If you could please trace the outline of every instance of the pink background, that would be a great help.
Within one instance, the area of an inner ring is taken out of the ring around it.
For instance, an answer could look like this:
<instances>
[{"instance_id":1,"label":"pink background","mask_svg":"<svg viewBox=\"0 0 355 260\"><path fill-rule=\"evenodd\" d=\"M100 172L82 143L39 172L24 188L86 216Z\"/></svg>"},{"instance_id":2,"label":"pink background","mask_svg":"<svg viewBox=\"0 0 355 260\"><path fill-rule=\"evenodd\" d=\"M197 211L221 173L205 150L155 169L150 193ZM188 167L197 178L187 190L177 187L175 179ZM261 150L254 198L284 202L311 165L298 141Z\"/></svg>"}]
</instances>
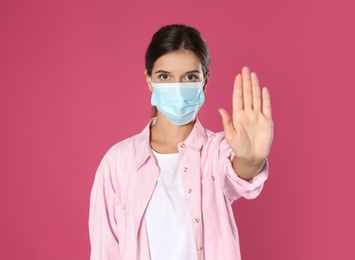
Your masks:
<instances>
[{"instance_id":1,"label":"pink background","mask_svg":"<svg viewBox=\"0 0 355 260\"><path fill-rule=\"evenodd\" d=\"M233 205L240 234L243 259L297 260L302 259L355 259L354 166L354 100L354 1L299 0L295 1L274 0L194 1L121 1L97 0L19 1L1 0L0 5L0 202L0 259L57 260L88 259L90 250L87 225L89 196L96 169L105 152L115 143L141 131L150 118L150 95L143 76L145 50L153 33L164 24L185 23L194 26L201 31L209 45L212 57L212 75L207 92L207 101L199 116L205 127L215 131L223 130L217 109L222 106L231 109L232 82L235 76L245 64L258 73L262 84L270 88L275 126L275 138L270 157L271 175L260 198L252 201L240 200Z\"/></svg>"}]
</instances>

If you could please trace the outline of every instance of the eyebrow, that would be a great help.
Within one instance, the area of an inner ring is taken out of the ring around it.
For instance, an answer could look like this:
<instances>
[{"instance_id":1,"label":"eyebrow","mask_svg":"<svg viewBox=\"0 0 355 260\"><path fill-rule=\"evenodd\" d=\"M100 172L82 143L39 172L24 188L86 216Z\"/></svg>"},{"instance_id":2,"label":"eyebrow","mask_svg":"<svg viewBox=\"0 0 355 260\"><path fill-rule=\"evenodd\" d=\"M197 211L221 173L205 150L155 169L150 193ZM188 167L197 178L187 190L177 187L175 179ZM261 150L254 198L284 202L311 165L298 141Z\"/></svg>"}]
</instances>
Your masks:
<instances>
[{"instance_id":1,"label":"eyebrow","mask_svg":"<svg viewBox=\"0 0 355 260\"><path fill-rule=\"evenodd\" d=\"M162 70L159 70L155 72L155 74L162 73L164 73L169 74L170 72Z\"/></svg>"},{"instance_id":2,"label":"eyebrow","mask_svg":"<svg viewBox=\"0 0 355 260\"><path fill-rule=\"evenodd\" d=\"M169 74L170 72L163 70L159 70L155 72L155 74L162 73L164 73ZM198 70L193 70L191 71L184 72L187 74L192 73L200 73L200 71Z\"/></svg>"}]
</instances>

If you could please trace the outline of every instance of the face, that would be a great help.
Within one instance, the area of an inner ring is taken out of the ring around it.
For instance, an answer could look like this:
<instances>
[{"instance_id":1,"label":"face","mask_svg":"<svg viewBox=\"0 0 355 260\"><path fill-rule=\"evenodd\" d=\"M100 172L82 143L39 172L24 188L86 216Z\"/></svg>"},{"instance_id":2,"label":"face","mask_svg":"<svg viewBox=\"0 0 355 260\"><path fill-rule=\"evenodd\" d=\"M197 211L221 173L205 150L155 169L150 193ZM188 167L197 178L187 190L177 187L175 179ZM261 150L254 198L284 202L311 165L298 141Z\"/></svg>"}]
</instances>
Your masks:
<instances>
[{"instance_id":1,"label":"face","mask_svg":"<svg viewBox=\"0 0 355 260\"><path fill-rule=\"evenodd\" d=\"M168 53L164 55L157 59L154 65L151 76L148 76L146 70L145 71L146 81L151 92L152 90L151 81L155 83L176 83L181 82L185 83L192 82L200 82L205 81L204 90L206 87L209 74L205 79L203 75L202 65L199 58L193 52L186 50L180 50L174 52Z\"/></svg>"}]
</instances>

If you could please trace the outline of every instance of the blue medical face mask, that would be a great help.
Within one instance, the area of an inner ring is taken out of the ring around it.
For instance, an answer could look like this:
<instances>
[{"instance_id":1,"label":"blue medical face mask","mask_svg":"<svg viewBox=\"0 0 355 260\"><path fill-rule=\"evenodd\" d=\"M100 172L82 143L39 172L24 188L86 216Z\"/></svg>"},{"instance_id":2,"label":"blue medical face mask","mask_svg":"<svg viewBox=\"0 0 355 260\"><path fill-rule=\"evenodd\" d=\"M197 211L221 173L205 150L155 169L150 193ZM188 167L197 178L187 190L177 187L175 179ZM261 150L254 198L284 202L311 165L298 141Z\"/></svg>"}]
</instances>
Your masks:
<instances>
[{"instance_id":1,"label":"blue medical face mask","mask_svg":"<svg viewBox=\"0 0 355 260\"><path fill-rule=\"evenodd\" d=\"M203 88L205 82L177 83L157 83L151 82L153 89L151 101L152 105L157 107L158 110L172 123L176 125L184 125L194 120L199 110L203 104L205 100Z\"/></svg>"}]
</instances>

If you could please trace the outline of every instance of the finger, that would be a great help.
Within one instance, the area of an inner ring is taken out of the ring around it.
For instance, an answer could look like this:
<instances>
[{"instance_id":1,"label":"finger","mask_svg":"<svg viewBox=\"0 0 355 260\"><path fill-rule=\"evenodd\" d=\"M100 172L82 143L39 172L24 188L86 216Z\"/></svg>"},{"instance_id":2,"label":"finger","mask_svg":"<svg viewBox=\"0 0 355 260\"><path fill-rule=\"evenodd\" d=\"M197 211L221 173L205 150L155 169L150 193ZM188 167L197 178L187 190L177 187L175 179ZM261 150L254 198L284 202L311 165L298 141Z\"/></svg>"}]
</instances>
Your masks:
<instances>
[{"instance_id":1,"label":"finger","mask_svg":"<svg viewBox=\"0 0 355 260\"><path fill-rule=\"evenodd\" d=\"M242 75L238 74L235 79L234 84L233 94L232 101L233 109L233 113L239 110L242 110L243 108L243 98L242 81L241 76Z\"/></svg>"},{"instance_id":2,"label":"finger","mask_svg":"<svg viewBox=\"0 0 355 260\"><path fill-rule=\"evenodd\" d=\"M219 108L219 112L221 116L222 120L222 122L225 134L226 134L226 136L234 131L234 128L231 116L229 114L225 109L221 108L220 110Z\"/></svg>"},{"instance_id":3,"label":"finger","mask_svg":"<svg viewBox=\"0 0 355 260\"><path fill-rule=\"evenodd\" d=\"M252 90L253 100L253 109L256 111L260 111L261 109L261 94L259 82L258 78L256 73L252 72L251 75Z\"/></svg>"},{"instance_id":4,"label":"finger","mask_svg":"<svg viewBox=\"0 0 355 260\"><path fill-rule=\"evenodd\" d=\"M267 88L265 86L262 90L262 111L266 118L271 119L272 117L271 105L271 101L270 94Z\"/></svg>"},{"instance_id":5,"label":"finger","mask_svg":"<svg viewBox=\"0 0 355 260\"><path fill-rule=\"evenodd\" d=\"M251 82L250 71L248 67L244 67L242 70L242 77L243 95L243 101L244 109L252 109L252 91Z\"/></svg>"}]
</instances>

